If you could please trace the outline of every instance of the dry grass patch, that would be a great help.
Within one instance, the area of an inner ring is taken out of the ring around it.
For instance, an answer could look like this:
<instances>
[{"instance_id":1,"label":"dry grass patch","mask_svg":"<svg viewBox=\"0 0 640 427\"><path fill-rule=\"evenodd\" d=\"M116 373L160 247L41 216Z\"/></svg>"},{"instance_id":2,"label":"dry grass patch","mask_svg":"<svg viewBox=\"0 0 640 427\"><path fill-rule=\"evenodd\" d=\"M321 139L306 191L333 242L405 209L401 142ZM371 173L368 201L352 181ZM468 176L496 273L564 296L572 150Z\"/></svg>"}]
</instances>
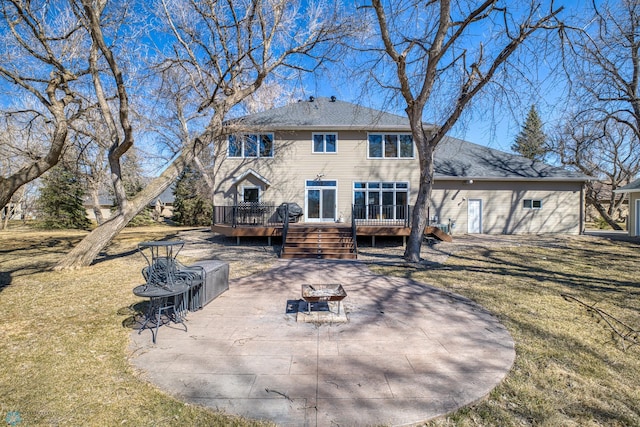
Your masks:
<instances>
[{"instance_id":1,"label":"dry grass patch","mask_svg":"<svg viewBox=\"0 0 640 427\"><path fill-rule=\"evenodd\" d=\"M612 337L611 329L578 304L564 299L561 294L570 294L611 314L638 330L640 326L640 266L637 261L638 244L579 236L542 239L538 244L518 243L470 247L449 257L446 263L425 268L375 267L380 273L404 276L447 289L471 298L497 315L509 330L515 341L517 354L515 364L508 376L484 401L428 424L440 426L466 425L619 426L640 425L640 346L634 345L623 350L622 342Z\"/></svg>"},{"instance_id":2,"label":"dry grass patch","mask_svg":"<svg viewBox=\"0 0 640 427\"><path fill-rule=\"evenodd\" d=\"M428 424L433 426L510 425L572 426L640 425L640 348L634 345L623 352L620 342L613 340L610 330L578 304L561 298L567 293L604 310L628 324L640 329L640 265L637 261L639 244L575 236L527 240L504 237L486 245L483 238L468 244L438 245L431 251L435 254L443 248L456 248L445 262L441 253L435 262L417 267L405 267L399 259L402 250L364 248L371 260L388 262L387 266L373 266L376 271L415 279L470 297L496 314L508 328L516 343L516 363L507 378L484 401ZM130 328L126 327L140 300L130 290L140 282L144 260L136 251L137 242L170 238L189 230L167 227L150 227L124 230L91 267L73 271L54 272L49 269L86 233L80 232L51 232L20 230L0 233L0 309L3 314L0 331L0 420L11 411L18 411L24 425L118 425L145 426L166 425L247 426L261 423L229 416L177 401L151 386L127 363ZM268 268L275 258L274 251L258 242L243 246L202 233L202 251L185 251L187 263L199 257L229 260L233 278Z\"/></svg>"},{"instance_id":3,"label":"dry grass patch","mask_svg":"<svg viewBox=\"0 0 640 427\"><path fill-rule=\"evenodd\" d=\"M79 270L58 272L50 271L57 260L85 235L81 232L19 230L0 233L0 302L3 321L0 326L0 420L8 414L18 414L23 425L120 425L143 426L169 425L246 426L263 424L217 413L173 399L146 383L128 363L129 328L125 326L141 300L132 294L132 288L140 282L144 260L136 251L136 244L145 240L156 240L175 236L177 229L166 227L152 227L143 229L127 229L117 238L94 265Z\"/></svg>"}]
</instances>

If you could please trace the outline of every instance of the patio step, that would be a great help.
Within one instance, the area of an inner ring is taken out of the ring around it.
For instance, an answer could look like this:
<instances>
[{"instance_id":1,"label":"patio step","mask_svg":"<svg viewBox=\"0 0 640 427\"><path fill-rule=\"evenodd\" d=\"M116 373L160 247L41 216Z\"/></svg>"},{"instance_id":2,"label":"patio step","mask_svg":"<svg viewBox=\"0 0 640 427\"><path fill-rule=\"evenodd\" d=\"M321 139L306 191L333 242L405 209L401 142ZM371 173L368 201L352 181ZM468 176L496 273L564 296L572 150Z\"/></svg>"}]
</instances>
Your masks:
<instances>
[{"instance_id":1,"label":"patio step","mask_svg":"<svg viewBox=\"0 0 640 427\"><path fill-rule=\"evenodd\" d=\"M289 259L300 258L329 259L356 259L355 247L351 227L346 226L293 226L289 228L284 246L280 257Z\"/></svg>"}]
</instances>

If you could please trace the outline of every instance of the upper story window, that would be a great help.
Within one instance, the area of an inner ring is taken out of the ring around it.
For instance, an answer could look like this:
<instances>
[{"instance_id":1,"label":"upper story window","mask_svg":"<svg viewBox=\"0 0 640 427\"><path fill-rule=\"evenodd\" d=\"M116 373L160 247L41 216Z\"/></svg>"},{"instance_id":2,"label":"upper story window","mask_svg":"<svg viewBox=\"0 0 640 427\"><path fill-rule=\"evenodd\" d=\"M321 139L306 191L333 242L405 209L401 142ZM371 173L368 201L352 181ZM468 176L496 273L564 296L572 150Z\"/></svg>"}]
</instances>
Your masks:
<instances>
[{"instance_id":1,"label":"upper story window","mask_svg":"<svg viewBox=\"0 0 640 427\"><path fill-rule=\"evenodd\" d=\"M410 134L369 134L368 143L368 154L369 158L390 158L394 159L403 158L414 158L414 151L412 137Z\"/></svg>"},{"instance_id":2,"label":"upper story window","mask_svg":"<svg viewBox=\"0 0 640 427\"><path fill-rule=\"evenodd\" d=\"M230 135L228 142L228 157L243 158L273 157L273 134L248 134L246 135Z\"/></svg>"},{"instance_id":3,"label":"upper story window","mask_svg":"<svg viewBox=\"0 0 640 427\"><path fill-rule=\"evenodd\" d=\"M523 208L526 209L542 209L542 200L536 199L524 199L523 202Z\"/></svg>"},{"instance_id":4,"label":"upper story window","mask_svg":"<svg viewBox=\"0 0 640 427\"><path fill-rule=\"evenodd\" d=\"M313 139L313 153L337 153L337 135L332 133L322 134L314 133L312 137Z\"/></svg>"}]
</instances>

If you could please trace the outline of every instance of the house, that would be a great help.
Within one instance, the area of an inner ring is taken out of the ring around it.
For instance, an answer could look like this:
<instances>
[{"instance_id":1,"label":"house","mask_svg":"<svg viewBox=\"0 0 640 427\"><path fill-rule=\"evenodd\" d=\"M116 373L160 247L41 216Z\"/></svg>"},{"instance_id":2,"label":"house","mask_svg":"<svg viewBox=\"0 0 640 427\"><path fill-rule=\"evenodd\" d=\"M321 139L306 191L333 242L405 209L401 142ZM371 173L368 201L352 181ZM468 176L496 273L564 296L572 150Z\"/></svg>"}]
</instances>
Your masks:
<instances>
[{"instance_id":1,"label":"house","mask_svg":"<svg viewBox=\"0 0 640 427\"><path fill-rule=\"evenodd\" d=\"M629 214L627 223L628 235L634 237L640 236L640 178L622 187L614 190L614 193L621 193L628 194L628 208Z\"/></svg>"},{"instance_id":2,"label":"house","mask_svg":"<svg viewBox=\"0 0 640 427\"><path fill-rule=\"evenodd\" d=\"M155 219L159 221L172 218L173 214L173 201L174 203L173 187L170 187L164 191L147 207L152 210L153 210ZM106 192L102 192L99 195L99 208L104 220L111 218L114 202L113 197ZM96 215L93 203L90 196L86 196L83 202L86 212L87 217L92 221L96 221Z\"/></svg>"},{"instance_id":3,"label":"house","mask_svg":"<svg viewBox=\"0 0 640 427\"><path fill-rule=\"evenodd\" d=\"M418 193L420 174L418 158L407 118L330 98L312 98L228 122L228 138L218 146L216 180L218 186L214 195L214 231L229 235L248 235L244 227L253 227L253 235L278 235L277 207L283 203L295 203L302 208L301 222L308 225L345 223L352 226L358 236L409 235L411 210ZM435 153L435 172L429 217L434 224L449 234L462 233L513 234L518 233L582 233L585 215L583 185L589 178L583 175L447 136L438 146ZM274 229L259 228L273 224Z\"/></svg>"}]
</instances>

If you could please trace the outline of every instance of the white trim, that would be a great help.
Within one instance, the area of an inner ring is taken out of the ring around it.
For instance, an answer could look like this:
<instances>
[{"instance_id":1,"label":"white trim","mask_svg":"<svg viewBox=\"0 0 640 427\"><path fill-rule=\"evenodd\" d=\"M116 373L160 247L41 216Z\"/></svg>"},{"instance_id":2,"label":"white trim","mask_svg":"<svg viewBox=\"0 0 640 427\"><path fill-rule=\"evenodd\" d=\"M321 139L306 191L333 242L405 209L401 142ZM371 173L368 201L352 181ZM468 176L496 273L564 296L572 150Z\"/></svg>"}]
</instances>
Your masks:
<instances>
[{"instance_id":1,"label":"white trim","mask_svg":"<svg viewBox=\"0 0 640 427\"><path fill-rule=\"evenodd\" d=\"M409 212L408 207L411 194L410 189L410 181L374 181L354 180L352 183L352 205L355 205L355 192L361 192L365 193L365 207L369 206L369 197L370 193L378 193L380 199L378 205L382 205L383 192L389 192L393 194L393 205L396 206L397 196L398 193L404 193L406 196L406 207L407 205L406 215ZM394 217L393 221L397 221L399 220L404 221L404 218L395 218L398 213L394 211L393 215ZM356 188L355 183L361 183L365 184L365 188ZM384 188L382 184L393 184L393 188ZM375 188L370 188L368 184L379 184L379 187ZM374 219L372 218L368 218L370 210L366 208L366 219ZM406 185L406 188L398 187L398 184L402 184Z\"/></svg>"},{"instance_id":2,"label":"white trim","mask_svg":"<svg viewBox=\"0 0 640 427\"><path fill-rule=\"evenodd\" d=\"M307 185L307 181L315 181L310 179L305 181L305 209L305 222L333 222L337 220L338 216L338 181L333 179L323 179L320 181L332 181L336 184L332 186L327 185L325 186L319 186ZM320 198L320 215L322 215L323 208L322 203L322 190L334 190L334 199L335 203L334 207L333 218L310 218L309 213L309 205L308 194L309 190L320 190L321 197Z\"/></svg>"},{"instance_id":3,"label":"white trim","mask_svg":"<svg viewBox=\"0 0 640 427\"><path fill-rule=\"evenodd\" d=\"M313 132L311 139L311 154L326 154L333 155L338 154L338 132ZM326 152L326 135L335 135L335 152ZM323 145L324 151L315 151L315 144L314 137L317 135L323 135Z\"/></svg>"},{"instance_id":4,"label":"white trim","mask_svg":"<svg viewBox=\"0 0 640 427\"><path fill-rule=\"evenodd\" d=\"M526 210L541 210L543 207L543 200L541 199L523 199L522 202L522 208ZM525 202L528 202L526 201L530 201L530 206L529 207L525 206ZM538 207L534 206L535 202L539 202L539 206Z\"/></svg>"},{"instance_id":5,"label":"white trim","mask_svg":"<svg viewBox=\"0 0 640 427\"><path fill-rule=\"evenodd\" d=\"M260 186L254 185L243 185L241 186L240 187L240 197L242 198L242 202L245 203L247 202L244 199L245 194L244 193L246 189L257 189L258 191L258 198L257 203L261 202L262 196L262 189Z\"/></svg>"},{"instance_id":6,"label":"white trim","mask_svg":"<svg viewBox=\"0 0 640 427\"><path fill-rule=\"evenodd\" d=\"M412 160L416 158L416 146L413 137L412 133L408 132L398 132L386 131L376 132L369 131L367 134L366 145L366 149L367 159L372 160ZM412 142L412 157L401 157L400 154L401 148L399 138L397 147L398 153L398 157L385 157L384 142L384 135L394 135L398 136L407 135L411 136ZM382 157L370 157L370 135L380 135L382 138Z\"/></svg>"},{"instance_id":7,"label":"white trim","mask_svg":"<svg viewBox=\"0 0 640 427\"><path fill-rule=\"evenodd\" d=\"M261 175L251 168L232 180L232 184L235 185L244 180L250 175L251 175L260 181L265 184L265 188L266 188L272 185L271 184L269 180Z\"/></svg>"},{"instance_id":8,"label":"white trim","mask_svg":"<svg viewBox=\"0 0 640 427\"><path fill-rule=\"evenodd\" d=\"M227 150L226 154L228 159L259 159L257 158L271 159L275 157L275 134L272 132L264 132L262 133L252 133L232 134L227 137ZM261 140L260 136L270 136L271 140L271 155L267 156L262 156L260 152L260 146ZM246 156L246 150L245 139L252 136L256 136L256 156ZM231 138L241 138L240 155L238 156L231 156L230 153Z\"/></svg>"},{"instance_id":9,"label":"white trim","mask_svg":"<svg viewBox=\"0 0 640 427\"><path fill-rule=\"evenodd\" d=\"M482 199L468 199L467 206L467 232L470 234L482 234L483 230L483 223L482 219L483 205ZM472 231L472 227L471 214L472 212L470 208L472 202L478 202L478 222L479 220L478 232L474 228Z\"/></svg>"}]
</instances>

